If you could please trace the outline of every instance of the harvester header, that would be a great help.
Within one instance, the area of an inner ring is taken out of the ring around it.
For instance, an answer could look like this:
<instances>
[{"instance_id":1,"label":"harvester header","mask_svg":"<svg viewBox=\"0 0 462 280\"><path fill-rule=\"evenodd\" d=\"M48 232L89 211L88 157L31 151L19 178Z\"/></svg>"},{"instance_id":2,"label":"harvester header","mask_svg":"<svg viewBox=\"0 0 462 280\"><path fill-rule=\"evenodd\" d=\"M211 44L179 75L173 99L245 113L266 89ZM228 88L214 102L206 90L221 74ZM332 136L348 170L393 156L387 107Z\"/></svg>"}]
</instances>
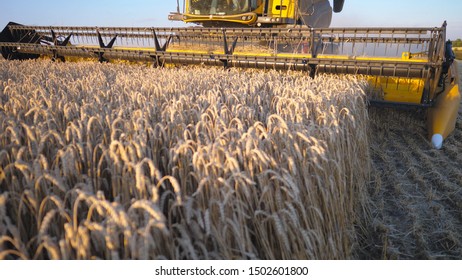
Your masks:
<instances>
[{"instance_id":1,"label":"harvester header","mask_svg":"<svg viewBox=\"0 0 462 280\"><path fill-rule=\"evenodd\" d=\"M426 110L428 114L428 134L435 148L441 148L443 141L454 129L460 103L457 68L450 43L446 41L446 22L440 27L406 28L328 28L332 11L342 11L344 1L333 1L333 10L328 0L309 0L314 11L308 18L303 18L306 1L284 0L241 1L233 0L211 0L207 1L185 0L183 14L179 10L169 18L200 24L204 26L179 28L35 26L27 26L10 22L0 34L0 49L3 57L10 60L48 57L55 61L70 61L76 58L87 58L105 62L118 60L147 62L158 67L169 65L188 65L192 64L212 66L304 71L312 77L320 73L360 75L367 79L373 92L368 102L375 106ZM232 8L233 12L225 12L225 8ZM275 24L262 24L268 21ZM305 23L312 21L314 26Z\"/></svg>"}]
</instances>

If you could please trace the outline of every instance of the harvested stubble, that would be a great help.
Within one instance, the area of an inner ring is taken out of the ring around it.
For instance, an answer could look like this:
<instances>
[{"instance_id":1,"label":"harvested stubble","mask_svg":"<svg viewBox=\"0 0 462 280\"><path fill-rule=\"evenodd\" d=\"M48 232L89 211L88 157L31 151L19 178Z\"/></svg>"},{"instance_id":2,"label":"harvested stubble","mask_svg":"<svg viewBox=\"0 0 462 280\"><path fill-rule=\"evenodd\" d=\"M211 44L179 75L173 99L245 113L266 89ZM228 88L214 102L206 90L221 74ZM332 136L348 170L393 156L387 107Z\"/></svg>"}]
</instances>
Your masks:
<instances>
[{"instance_id":1,"label":"harvested stubble","mask_svg":"<svg viewBox=\"0 0 462 280\"><path fill-rule=\"evenodd\" d=\"M193 68L155 69L136 66L82 62L65 64L42 61L0 62L0 259L258 259L350 259L356 241L355 224L362 206L369 169L369 151L364 90L365 83L352 77L321 76L313 80L302 73L291 73Z\"/></svg>"},{"instance_id":2,"label":"harvested stubble","mask_svg":"<svg viewBox=\"0 0 462 280\"><path fill-rule=\"evenodd\" d=\"M369 111L371 133L375 136L370 138L372 165L370 192L370 220L367 226L366 240L361 240L362 258L407 259L462 259L462 194L461 190L462 174L462 110L461 106L455 130L446 140L442 150L435 150L428 141L424 116L424 112L403 111L375 109Z\"/></svg>"}]
</instances>

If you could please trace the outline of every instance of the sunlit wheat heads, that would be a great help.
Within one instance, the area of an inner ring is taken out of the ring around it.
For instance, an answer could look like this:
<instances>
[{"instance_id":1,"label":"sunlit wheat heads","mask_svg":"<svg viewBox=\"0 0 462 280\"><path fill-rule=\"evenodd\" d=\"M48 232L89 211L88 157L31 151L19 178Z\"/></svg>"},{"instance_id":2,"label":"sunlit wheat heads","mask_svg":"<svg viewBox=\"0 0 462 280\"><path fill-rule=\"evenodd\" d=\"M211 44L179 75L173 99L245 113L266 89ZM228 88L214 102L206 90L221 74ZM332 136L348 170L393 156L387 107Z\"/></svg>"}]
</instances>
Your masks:
<instances>
[{"instance_id":1,"label":"sunlit wheat heads","mask_svg":"<svg viewBox=\"0 0 462 280\"><path fill-rule=\"evenodd\" d=\"M355 77L321 75L312 80L306 73L191 67L157 69L132 65L84 62L74 63L56 63L40 61L0 61L0 259L349 259L356 242L355 226L361 209L369 172L369 160L365 82Z\"/></svg>"}]
</instances>

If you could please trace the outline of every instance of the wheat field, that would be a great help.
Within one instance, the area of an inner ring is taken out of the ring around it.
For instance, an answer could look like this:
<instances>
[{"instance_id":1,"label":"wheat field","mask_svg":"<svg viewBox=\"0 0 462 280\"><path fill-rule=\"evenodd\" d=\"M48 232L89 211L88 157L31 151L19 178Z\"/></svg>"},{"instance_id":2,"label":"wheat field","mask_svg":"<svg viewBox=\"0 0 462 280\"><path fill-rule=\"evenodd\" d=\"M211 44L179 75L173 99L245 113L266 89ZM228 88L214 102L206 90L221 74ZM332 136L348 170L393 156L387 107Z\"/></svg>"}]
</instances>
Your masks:
<instances>
[{"instance_id":1,"label":"wheat field","mask_svg":"<svg viewBox=\"0 0 462 280\"><path fill-rule=\"evenodd\" d=\"M93 62L57 63L46 61L0 61L0 259L345 259L358 258L371 213L368 196L371 162L368 113L366 106L366 82L354 77L319 76L313 80L303 73L194 67L156 69L137 65L101 64Z\"/></svg>"}]
</instances>

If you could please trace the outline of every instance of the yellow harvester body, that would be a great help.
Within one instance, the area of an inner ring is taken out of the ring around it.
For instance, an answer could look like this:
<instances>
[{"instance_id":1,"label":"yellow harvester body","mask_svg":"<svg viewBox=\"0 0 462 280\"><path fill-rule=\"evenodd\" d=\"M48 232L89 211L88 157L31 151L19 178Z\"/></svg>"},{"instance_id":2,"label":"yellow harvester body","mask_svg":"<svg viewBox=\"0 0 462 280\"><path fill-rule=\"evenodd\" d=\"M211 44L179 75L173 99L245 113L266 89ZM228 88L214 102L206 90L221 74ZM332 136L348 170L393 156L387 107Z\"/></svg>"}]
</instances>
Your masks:
<instances>
[{"instance_id":1,"label":"yellow harvester body","mask_svg":"<svg viewBox=\"0 0 462 280\"><path fill-rule=\"evenodd\" d=\"M454 131L461 101L461 97L459 87L459 75L457 62L454 62L451 66L448 74L449 78L446 82L443 93L438 96L436 100L436 105L428 110L428 133L430 138L435 135L441 135L445 139Z\"/></svg>"},{"instance_id":2,"label":"yellow harvester body","mask_svg":"<svg viewBox=\"0 0 462 280\"><path fill-rule=\"evenodd\" d=\"M332 11L339 12L343 9L344 0L336 0L332 1L334 7L332 8L328 0L183 0L183 12L178 8L177 12L171 14L169 18L172 20L182 21L186 23L195 23L204 26L224 27L233 26L252 26L265 27L288 26L300 26L321 27L325 28L329 27L332 16Z\"/></svg>"}]
</instances>

